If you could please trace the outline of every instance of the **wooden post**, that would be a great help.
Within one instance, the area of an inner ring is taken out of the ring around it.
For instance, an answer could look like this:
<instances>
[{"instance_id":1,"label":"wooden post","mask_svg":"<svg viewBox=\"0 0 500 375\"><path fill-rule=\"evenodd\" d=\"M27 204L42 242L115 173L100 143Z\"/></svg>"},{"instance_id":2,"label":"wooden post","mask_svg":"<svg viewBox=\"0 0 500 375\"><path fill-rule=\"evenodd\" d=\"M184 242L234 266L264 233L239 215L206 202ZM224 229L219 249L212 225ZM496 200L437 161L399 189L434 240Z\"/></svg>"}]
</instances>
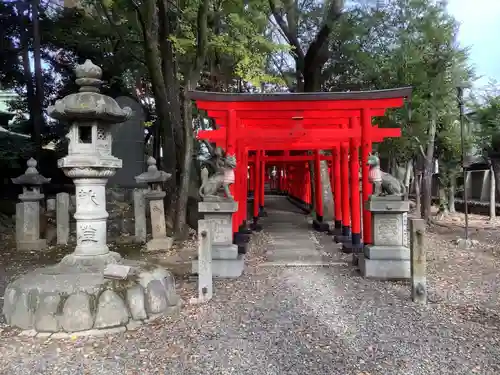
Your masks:
<instances>
[{"instance_id":1,"label":"wooden post","mask_svg":"<svg viewBox=\"0 0 500 375\"><path fill-rule=\"evenodd\" d=\"M410 235L411 271L412 295L413 301L422 304L426 304L427 300L426 274L425 231L425 219L410 219Z\"/></svg>"},{"instance_id":2,"label":"wooden post","mask_svg":"<svg viewBox=\"0 0 500 375\"><path fill-rule=\"evenodd\" d=\"M211 237L212 237L210 220L198 220L198 298L192 298L190 302L193 304L206 302L210 300L213 295L212 272L212 255L211 251L212 244Z\"/></svg>"}]
</instances>

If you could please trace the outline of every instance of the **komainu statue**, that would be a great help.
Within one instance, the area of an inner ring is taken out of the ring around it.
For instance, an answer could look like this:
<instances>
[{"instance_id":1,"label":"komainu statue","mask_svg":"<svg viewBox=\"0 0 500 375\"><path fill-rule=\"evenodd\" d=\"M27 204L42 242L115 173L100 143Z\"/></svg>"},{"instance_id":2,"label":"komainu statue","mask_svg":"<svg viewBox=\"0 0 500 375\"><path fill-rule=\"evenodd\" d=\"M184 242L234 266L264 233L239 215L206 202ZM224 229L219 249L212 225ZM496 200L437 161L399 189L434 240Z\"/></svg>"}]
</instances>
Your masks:
<instances>
[{"instance_id":1,"label":"komainu statue","mask_svg":"<svg viewBox=\"0 0 500 375\"><path fill-rule=\"evenodd\" d=\"M236 167L236 157L231 155L226 155L222 148L218 147L214 149L207 143L206 144L212 156L207 162L208 165L202 168L201 173L201 181L202 183L199 190L200 195L204 201L209 201L234 200L229 188L230 185L234 183L235 179L234 170ZM211 175L208 166L212 171ZM223 192L225 196L221 195Z\"/></svg>"},{"instance_id":2,"label":"komainu statue","mask_svg":"<svg viewBox=\"0 0 500 375\"><path fill-rule=\"evenodd\" d=\"M390 195L403 196L405 193L405 188L404 184L395 177L388 173L384 172L380 169L380 162L379 158L377 154L372 154L368 157L369 173L369 180L374 186L373 192L372 196L385 196Z\"/></svg>"}]
</instances>

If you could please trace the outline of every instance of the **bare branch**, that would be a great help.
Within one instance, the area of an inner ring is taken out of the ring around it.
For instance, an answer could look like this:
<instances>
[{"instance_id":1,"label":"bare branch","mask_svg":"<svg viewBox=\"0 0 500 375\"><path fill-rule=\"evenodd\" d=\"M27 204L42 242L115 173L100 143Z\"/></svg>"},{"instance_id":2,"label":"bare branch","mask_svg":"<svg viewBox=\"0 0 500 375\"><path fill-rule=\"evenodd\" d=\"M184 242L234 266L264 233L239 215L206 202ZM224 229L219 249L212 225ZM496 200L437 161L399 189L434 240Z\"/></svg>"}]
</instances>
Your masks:
<instances>
[{"instance_id":1,"label":"bare branch","mask_svg":"<svg viewBox=\"0 0 500 375\"><path fill-rule=\"evenodd\" d=\"M342 15L344 0L331 0L330 5L324 17L324 23L313 42L310 45L305 56L305 64L308 68L315 69L319 66L323 66L328 59L329 56L328 51L328 40L332 30L332 24L338 20Z\"/></svg>"},{"instance_id":2,"label":"bare branch","mask_svg":"<svg viewBox=\"0 0 500 375\"><path fill-rule=\"evenodd\" d=\"M278 25L283 32L289 44L293 47L294 51L295 58L299 61L301 65L303 65L305 57L299 42L296 29L295 30L291 30L280 13L279 9L278 9L274 0L269 0L269 5L275 19Z\"/></svg>"},{"instance_id":3,"label":"bare branch","mask_svg":"<svg viewBox=\"0 0 500 375\"><path fill-rule=\"evenodd\" d=\"M103 0L100 0L99 5L100 3L100 8L108 22L116 33L122 43L126 44L127 41L120 31L119 26L116 24L107 10ZM129 51L130 55L132 58L140 63L145 65L146 63L144 60L137 56L130 50ZM136 11L139 12L139 10Z\"/></svg>"}]
</instances>

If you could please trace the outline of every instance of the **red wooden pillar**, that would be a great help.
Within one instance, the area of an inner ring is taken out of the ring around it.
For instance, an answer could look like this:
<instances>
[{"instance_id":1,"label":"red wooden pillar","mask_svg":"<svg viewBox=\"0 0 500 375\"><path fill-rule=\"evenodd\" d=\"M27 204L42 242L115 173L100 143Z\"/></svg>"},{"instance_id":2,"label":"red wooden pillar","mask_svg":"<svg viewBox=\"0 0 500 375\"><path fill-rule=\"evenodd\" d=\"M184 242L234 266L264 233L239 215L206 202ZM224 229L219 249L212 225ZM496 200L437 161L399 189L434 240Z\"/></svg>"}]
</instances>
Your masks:
<instances>
[{"instance_id":1,"label":"red wooden pillar","mask_svg":"<svg viewBox=\"0 0 500 375\"><path fill-rule=\"evenodd\" d=\"M237 157L236 135L238 124L237 120L236 111L231 109L228 113L226 132L226 154L231 155ZM230 187L230 191L236 201L238 201L237 197L238 193L237 191L238 183L238 179L237 177L241 172L242 165L237 163L235 174L235 182ZM241 205L239 203L237 212L233 217L232 225L233 229L233 232L237 232L239 226L238 219L240 216Z\"/></svg>"},{"instance_id":2,"label":"red wooden pillar","mask_svg":"<svg viewBox=\"0 0 500 375\"><path fill-rule=\"evenodd\" d=\"M250 191L254 191L254 173L255 163L253 163L250 166L249 170L248 168L248 181L249 189Z\"/></svg>"},{"instance_id":3,"label":"red wooden pillar","mask_svg":"<svg viewBox=\"0 0 500 375\"><path fill-rule=\"evenodd\" d=\"M226 146L225 150L227 155L231 155L236 156L236 141L237 123L236 110L228 110L228 119L226 129ZM235 186L231 186L231 194L235 195L234 194L234 190ZM240 169L241 166L237 163L236 169Z\"/></svg>"},{"instance_id":4,"label":"red wooden pillar","mask_svg":"<svg viewBox=\"0 0 500 375\"><path fill-rule=\"evenodd\" d=\"M322 194L321 173L321 168L320 151L315 149L314 154L314 170L315 182L315 206L316 218L319 222L323 222L323 198Z\"/></svg>"},{"instance_id":5,"label":"red wooden pillar","mask_svg":"<svg viewBox=\"0 0 500 375\"><path fill-rule=\"evenodd\" d=\"M241 200L241 174L243 167L241 157L241 149L237 146L235 155L237 163L237 167L234 172L235 172L235 180L233 185L233 189L232 193L235 200L238 204L238 210L233 215L232 221L233 225L233 231L237 233L240 222L242 205Z\"/></svg>"},{"instance_id":6,"label":"red wooden pillar","mask_svg":"<svg viewBox=\"0 0 500 375\"><path fill-rule=\"evenodd\" d=\"M372 239L371 220L371 215L370 211L365 209L365 205L372 193L372 186L368 178L369 171L368 158L372 150L371 130L372 126L370 109L364 107L361 111L361 162L362 176L363 220L363 244L371 244Z\"/></svg>"},{"instance_id":7,"label":"red wooden pillar","mask_svg":"<svg viewBox=\"0 0 500 375\"><path fill-rule=\"evenodd\" d=\"M334 159L333 160L333 166L334 184L333 182L334 190L334 203L335 225L335 229L337 234L342 234L342 210L341 175L341 166L340 149L340 145L336 145L333 150Z\"/></svg>"},{"instance_id":8,"label":"red wooden pillar","mask_svg":"<svg viewBox=\"0 0 500 375\"><path fill-rule=\"evenodd\" d=\"M247 219L247 215L248 209L247 211L248 189L247 181L248 171L248 149L243 146L241 156L242 154L242 172L240 177L241 181L240 201L242 206L241 213L240 221L240 225L246 225Z\"/></svg>"},{"instance_id":9,"label":"red wooden pillar","mask_svg":"<svg viewBox=\"0 0 500 375\"><path fill-rule=\"evenodd\" d=\"M350 196L351 208L351 241L353 250L361 248L361 218L360 205L359 182L359 139L350 138L350 186L351 192ZM352 117L350 121L351 123L351 128L358 129L360 125L358 117Z\"/></svg>"},{"instance_id":10,"label":"red wooden pillar","mask_svg":"<svg viewBox=\"0 0 500 375\"><path fill-rule=\"evenodd\" d=\"M258 219L260 202L260 180L261 176L260 169L261 165L260 158L260 150L256 150L255 156L254 167L254 196L253 211L253 215L254 223L256 223Z\"/></svg>"},{"instance_id":11,"label":"red wooden pillar","mask_svg":"<svg viewBox=\"0 0 500 375\"><path fill-rule=\"evenodd\" d=\"M261 181L260 190L260 197L259 201L260 205L260 212L262 212L264 208L264 204L265 192L264 188L265 188L266 173L266 169L265 152L263 149L261 152L261 168L260 170L261 174L261 178L260 183Z\"/></svg>"},{"instance_id":12,"label":"red wooden pillar","mask_svg":"<svg viewBox=\"0 0 500 375\"><path fill-rule=\"evenodd\" d=\"M350 230L351 232L350 223L350 204L349 177L349 168L348 159L349 153L348 146L348 142L341 142L340 148L341 158L341 187L342 199L341 197L342 205L342 236L346 239L350 237Z\"/></svg>"}]
</instances>

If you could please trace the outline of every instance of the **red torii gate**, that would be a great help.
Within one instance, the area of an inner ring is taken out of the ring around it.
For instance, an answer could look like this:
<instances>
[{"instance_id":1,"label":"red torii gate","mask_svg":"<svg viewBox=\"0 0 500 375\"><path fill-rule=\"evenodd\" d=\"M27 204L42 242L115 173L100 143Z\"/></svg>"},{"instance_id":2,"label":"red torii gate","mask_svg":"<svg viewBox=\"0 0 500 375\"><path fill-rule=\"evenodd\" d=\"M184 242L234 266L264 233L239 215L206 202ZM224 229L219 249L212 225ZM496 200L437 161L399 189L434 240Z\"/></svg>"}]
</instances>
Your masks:
<instances>
[{"instance_id":1,"label":"red torii gate","mask_svg":"<svg viewBox=\"0 0 500 375\"><path fill-rule=\"evenodd\" d=\"M319 150L333 150L333 158L332 173L334 180L336 222L342 209L342 225L351 228L353 245L360 244L361 225L360 220L359 184L358 180L360 167L359 146L361 148L362 194L363 203L368 200L372 187L368 180L368 168L367 161L373 142L381 142L384 138L401 136L400 128L380 128L372 125L372 117L384 115L386 110L403 106L405 98L409 98L411 94L411 87L386 90L332 93L328 92L315 93L238 94L190 91L188 96L196 102L198 108L205 111L215 121L216 130L198 132L198 138L207 140L223 147L228 154L235 155L238 162L235 172L234 195L240 206L234 217L234 232L247 218L247 176L250 159L248 151L257 151L253 157L256 191L254 205L254 219L258 215L259 194L263 195L265 150L311 150L316 151L314 155L315 167L319 168L320 159ZM363 243L371 243L371 215L366 209L363 213ZM319 220L322 220L322 212L318 212ZM319 172L316 183L320 186ZM321 200L321 193L315 200ZM350 184L350 197L347 188ZM291 163L293 157L288 156Z\"/></svg>"}]
</instances>

